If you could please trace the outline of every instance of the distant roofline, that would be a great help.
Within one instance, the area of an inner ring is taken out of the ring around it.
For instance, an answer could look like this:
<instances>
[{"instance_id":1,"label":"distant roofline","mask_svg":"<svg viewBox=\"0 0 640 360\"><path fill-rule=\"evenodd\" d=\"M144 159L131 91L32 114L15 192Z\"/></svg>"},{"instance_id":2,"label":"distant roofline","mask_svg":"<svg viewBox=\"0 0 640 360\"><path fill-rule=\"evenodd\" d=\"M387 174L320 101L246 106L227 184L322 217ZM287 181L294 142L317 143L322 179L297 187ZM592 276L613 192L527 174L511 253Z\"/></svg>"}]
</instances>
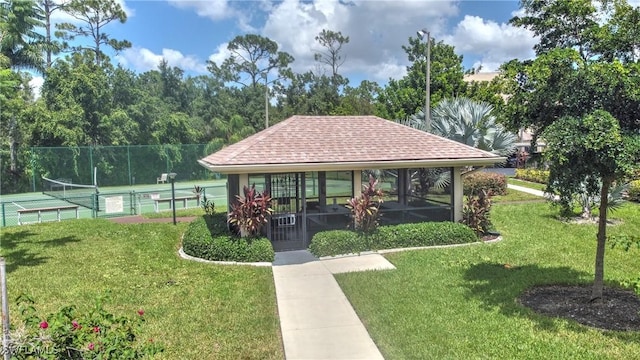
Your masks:
<instances>
[{"instance_id":1,"label":"distant roofline","mask_svg":"<svg viewBox=\"0 0 640 360\"><path fill-rule=\"evenodd\" d=\"M487 81L487 82L491 81L495 78L500 75L500 72L480 72L478 73L472 74L468 74L464 75L463 80L466 82L473 82L475 81L480 82Z\"/></svg>"}]
</instances>

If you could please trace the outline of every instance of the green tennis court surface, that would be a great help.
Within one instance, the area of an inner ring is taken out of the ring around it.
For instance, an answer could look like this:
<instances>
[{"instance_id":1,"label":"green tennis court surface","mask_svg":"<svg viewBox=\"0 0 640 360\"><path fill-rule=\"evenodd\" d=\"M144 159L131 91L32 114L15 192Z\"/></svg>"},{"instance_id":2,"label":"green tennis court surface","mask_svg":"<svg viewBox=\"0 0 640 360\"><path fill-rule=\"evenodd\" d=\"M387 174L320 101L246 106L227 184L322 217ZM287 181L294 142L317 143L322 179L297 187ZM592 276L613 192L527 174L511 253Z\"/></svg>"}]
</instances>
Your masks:
<instances>
[{"instance_id":1,"label":"green tennis court surface","mask_svg":"<svg viewBox=\"0 0 640 360\"><path fill-rule=\"evenodd\" d=\"M171 184L153 184L149 185L110 187L99 188L97 211L89 207L77 206L77 216L81 218L125 216L171 210ZM69 206L75 206L76 201L69 202L39 193L0 195L0 213L2 226L11 226L18 225L19 221L25 223L52 221L72 219L76 219L76 210ZM194 185L200 186L203 190L202 196L206 196L207 200L212 200L218 205L226 205L226 180L211 180L204 182L175 182L176 209L200 207L194 189ZM91 202L78 201L83 204L91 204Z\"/></svg>"}]
</instances>

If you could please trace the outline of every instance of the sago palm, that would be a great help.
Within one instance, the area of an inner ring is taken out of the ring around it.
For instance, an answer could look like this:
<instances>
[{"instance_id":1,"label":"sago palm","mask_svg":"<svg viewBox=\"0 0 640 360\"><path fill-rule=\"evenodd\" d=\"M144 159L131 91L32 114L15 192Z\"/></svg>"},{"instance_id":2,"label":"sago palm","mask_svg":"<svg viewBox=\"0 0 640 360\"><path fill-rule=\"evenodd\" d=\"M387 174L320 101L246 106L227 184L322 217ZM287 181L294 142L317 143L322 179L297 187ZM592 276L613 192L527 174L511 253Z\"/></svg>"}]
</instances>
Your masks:
<instances>
[{"instance_id":1,"label":"sago palm","mask_svg":"<svg viewBox=\"0 0 640 360\"><path fill-rule=\"evenodd\" d=\"M492 114L493 107L489 103L475 101L461 97L462 98L444 99L432 110L431 133L495 154L505 156L511 154L515 149L516 136L504 129L501 125L497 124L495 118ZM409 118L408 125L421 130L428 131L423 110Z\"/></svg>"}]
</instances>

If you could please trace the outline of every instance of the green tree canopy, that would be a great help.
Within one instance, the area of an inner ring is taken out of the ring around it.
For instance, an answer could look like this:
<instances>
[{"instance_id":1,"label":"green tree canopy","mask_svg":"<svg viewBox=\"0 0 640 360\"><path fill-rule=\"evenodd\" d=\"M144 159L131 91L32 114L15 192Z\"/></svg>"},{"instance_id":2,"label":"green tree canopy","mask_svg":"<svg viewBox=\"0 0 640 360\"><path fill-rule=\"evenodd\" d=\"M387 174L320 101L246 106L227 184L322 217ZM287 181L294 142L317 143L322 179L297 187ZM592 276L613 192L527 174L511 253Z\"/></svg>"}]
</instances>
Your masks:
<instances>
[{"instance_id":1,"label":"green tree canopy","mask_svg":"<svg viewBox=\"0 0 640 360\"><path fill-rule=\"evenodd\" d=\"M389 119L403 119L416 113L425 106L426 88L426 54L427 44L418 38L409 37L409 45L402 46L412 64L407 67L407 74L400 80L391 79L386 87L379 93L377 115ZM430 90L432 107L444 98L456 96L464 93L466 86L463 80L464 73L462 63L462 57L456 54L453 46L448 45L441 41L436 43L434 39L431 39L432 43L431 50L431 79Z\"/></svg>"},{"instance_id":2,"label":"green tree canopy","mask_svg":"<svg viewBox=\"0 0 640 360\"><path fill-rule=\"evenodd\" d=\"M43 27L42 18L42 14L35 1L29 0L12 0L0 3L0 53L8 59L10 63L10 67L18 68L33 69L40 71L44 71L44 63L41 52L43 36L38 32L38 28Z\"/></svg>"},{"instance_id":3,"label":"green tree canopy","mask_svg":"<svg viewBox=\"0 0 640 360\"><path fill-rule=\"evenodd\" d=\"M69 41L79 37L88 37L92 42L91 46L79 45L72 46L72 50L77 52L86 51L90 51L94 56L96 65L100 65L101 61L108 58L102 50L103 46L108 46L112 48L116 51L120 51L132 46L130 42L126 40L119 40L112 38L109 34L105 32L105 27L114 21L125 23L127 19L127 15L121 5L114 0L73 0L64 4L61 9L81 23L79 26L73 23L64 23L56 24L57 30L55 35Z\"/></svg>"},{"instance_id":4,"label":"green tree canopy","mask_svg":"<svg viewBox=\"0 0 640 360\"><path fill-rule=\"evenodd\" d=\"M547 142L545 157L549 162L550 176L546 191L559 194L560 200L564 206L568 207L574 194L586 191L589 194L598 194L600 199L595 276L592 299L597 300L602 299L608 199L609 190L615 181L622 181L640 167L640 134L626 134L622 131L619 121L606 111L597 110L582 117L564 116L548 126L544 133L544 137Z\"/></svg>"}]
</instances>

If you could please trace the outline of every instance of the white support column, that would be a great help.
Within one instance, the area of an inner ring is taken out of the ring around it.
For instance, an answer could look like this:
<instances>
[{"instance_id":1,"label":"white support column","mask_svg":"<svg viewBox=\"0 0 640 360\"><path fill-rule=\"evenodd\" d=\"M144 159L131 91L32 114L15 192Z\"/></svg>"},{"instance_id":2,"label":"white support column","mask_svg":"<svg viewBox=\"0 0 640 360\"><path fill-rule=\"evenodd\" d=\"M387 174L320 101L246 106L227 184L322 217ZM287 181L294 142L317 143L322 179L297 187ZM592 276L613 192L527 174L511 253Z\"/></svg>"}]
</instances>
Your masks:
<instances>
[{"instance_id":1,"label":"white support column","mask_svg":"<svg viewBox=\"0 0 640 360\"><path fill-rule=\"evenodd\" d=\"M353 171L353 192L352 196L355 197L362 193L362 171L358 170L355 171Z\"/></svg>"},{"instance_id":2,"label":"white support column","mask_svg":"<svg viewBox=\"0 0 640 360\"><path fill-rule=\"evenodd\" d=\"M239 174L239 190L240 194L243 194L242 191L245 185L246 187L250 186L249 181L249 175L246 173L242 174Z\"/></svg>"},{"instance_id":3,"label":"white support column","mask_svg":"<svg viewBox=\"0 0 640 360\"><path fill-rule=\"evenodd\" d=\"M454 167L453 170L452 189L453 187L453 211L454 221L458 222L462 219L463 197L463 184L460 167Z\"/></svg>"}]
</instances>

